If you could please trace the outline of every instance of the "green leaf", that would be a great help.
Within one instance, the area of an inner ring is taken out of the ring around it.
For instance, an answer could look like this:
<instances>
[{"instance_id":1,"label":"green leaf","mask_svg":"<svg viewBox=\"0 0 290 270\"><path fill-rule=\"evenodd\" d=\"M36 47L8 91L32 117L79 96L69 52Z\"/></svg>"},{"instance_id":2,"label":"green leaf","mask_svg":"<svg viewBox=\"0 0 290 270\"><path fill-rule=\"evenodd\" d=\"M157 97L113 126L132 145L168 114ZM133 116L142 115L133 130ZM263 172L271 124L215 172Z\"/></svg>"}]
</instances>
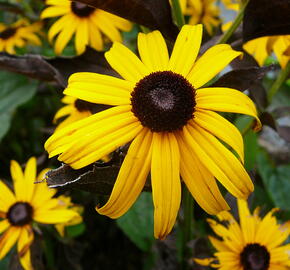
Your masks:
<instances>
[{"instance_id":1,"label":"green leaf","mask_svg":"<svg viewBox=\"0 0 290 270\"><path fill-rule=\"evenodd\" d=\"M83 223L82 223L75 225L71 226L67 226L65 229L68 237L70 238L74 238L82 234L85 230L85 224Z\"/></svg>"},{"instance_id":2,"label":"green leaf","mask_svg":"<svg viewBox=\"0 0 290 270\"><path fill-rule=\"evenodd\" d=\"M1 84L0 93L0 141L9 129L12 116L16 108L20 105L26 102L32 98L36 91L37 83L28 79L24 76L2 71L0 73L0 86Z\"/></svg>"},{"instance_id":3,"label":"green leaf","mask_svg":"<svg viewBox=\"0 0 290 270\"><path fill-rule=\"evenodd\" d=\"M257 137L257 133L256 133L251 130L249 130L244 137L244 142L245 160L245 167L248 171L254 169L256 162L257 154L258 150Z\"/></svg>"},{"instance_id":4,"label":"green leaf","mask_svg":"<svg viewBox=\"0 0 290 270\"><path fill-rule=\"evenodd\" d=\"M137 201L126 214L117 220L118 225L129 238L133 242L142 250L146 252L146 251L150 251L152 245L154 241L153 222L154 222L153 215L153 210L152 197L151 193L146 192L142 192L142 193Z\"/></svg>"},{"instance_id":5,"label":"green leaf","mask_svg":"<svg viewBox=\"0 0 290 270\"><path fill-rule=\"evenodd\" d=\"M258 163L258 169L266 189L269 195L276 206L283 210L290 211L290 165L275 166L265 152L260 152L257 159Z\"/></svg>"}]
</instances>

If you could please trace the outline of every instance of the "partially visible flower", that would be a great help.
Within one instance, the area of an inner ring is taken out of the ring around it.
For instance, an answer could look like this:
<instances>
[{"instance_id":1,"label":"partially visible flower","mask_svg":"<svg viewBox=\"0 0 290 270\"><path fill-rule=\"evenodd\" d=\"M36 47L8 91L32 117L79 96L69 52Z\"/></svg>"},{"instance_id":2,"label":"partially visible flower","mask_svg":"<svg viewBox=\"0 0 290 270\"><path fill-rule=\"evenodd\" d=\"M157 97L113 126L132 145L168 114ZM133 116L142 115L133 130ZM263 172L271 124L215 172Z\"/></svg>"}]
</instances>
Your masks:
<instances>
[{"instance_id":1,"label":"partially visible flower","mask_svg":"<svg viewBox=\"0 0 290 270\"><path fill-rule=\"evenodd\" d=\"M74 211L80 214L80 215L76 216L72 219L65 223L60 223L55 225L55 227L61 236L64 237L65 235L65 227L80 224L83 220L81 214L82 214L83 210L83 207L79 205L77 205L71 202L71 198L63 195L58 197L59 201L59 205L58 209L62 209L61 208L65 209L69 209Z\"/></svg>"},{"instance_id":2,"label":"partially visible flower","mask_svg":"<svg viewBox=\"0 0 290 270\"><path fill-rule=\"evenodd\" d=\"M119 30L126 31L130 31L132 24L128 21L122 18L112 14L76 1L64 0L47 0L45 4L50 5L41 14L41 19L62 16L51 27L48 33L48 37L51 42L57 36L55 43L55 54L61 54L64 49L75 33L75 47L78 54L80 54L84 52L87 45L88 45L97 50L102 50L104 46L103 44L105 39L102 35L103 33L110 41L122 41L122 37Z\"/></svg>"},{"instance_id":3,"label":"partially visible flower","mask_svg":"<svg viewBox=\"0 0 290 270\"><path fill-rule=\"evenodd\" d=\"M123 215L137 199L144 186L148 175L151 171L152 194L155 208L154 217L154 233L156 238L165 238L174 226L181 200L181 185L180 174L195 200L208 212L214 214L229 208L219 190L215 177L234 195L240 198L246 198L253 189L253 184L243 165L244 156L243 139L236 127L214 111L230 112L246 114L256 118L256 129L261 128L254 103L247 96L239 91L227 88L203 87L235 58L242 54L234 50L227 44L216 45L206 51L202 56L198 58L202 37L202 25L185 25L179 33L170 58L165 41L159 30L146 34L140 33L138 37L138 48L141 59L123 45L117 42L113 46L105 55L108 62L124 79L106 75L87 72L72 74L64 94L97 104L105 104L113 107L73 123L57 131L47 140L45 147L51 157L59 154L58 159L68 164L75 169L83 168L120 147L132 141L119 173L110 197L107 203L96 211L112 218L117 218ZM220 140L230 146L238 155L233 154Z\"/></svg>"},{"instance_id":4,"label":"partially visible flower","mask_svg":"<svg viewBox=\"0 0 290 270\"><path fill-rule=\"evenodd\" d=\"M0 24L0 52L4 51L11 54L15 54L15 47L22 48L28 44L32 44L37 46L41 46L41 41L37 35L40 30L42 26L42 22L38 22L30 24L25 20L22 19L10 25Z\"/></svg>"},{"instance_id":5,"label":"partially visible flower","mask_svg":"<svg viewBox=\"0 0 290 270\"><path fill-rule=\"evenodd\" d=\"M239 11L241 4L242 1L240 0L222 0L222 1L226 8L237 11Z\"/></svg>"},{"instance_id":6,"label":"partially visible flower","mask_svg":"<svg viewBox=\"0 0 290 270\"><path fill-rule=\"evenodd\" d=\"M45 183L34 184L37 180L36 173L37 167L35 158L30 158L23 173L19 164L15 161L11 161L11 174L13 181L14 193L0 180L0 234L2 234L0 238L0 259L2 259L17 242L17 249L21 264L25 270L29 270L33 269L31 264L30 255L30 246L34 240L33 223L36 222L46 224L50 224L65 223L79 216L77 212L66 207L59 208L59 198L53 198L56 192L55 190L49 189ZM39 174L42 178L46 170Z\"/></svg>"},{"instance_id":7,"label":"partially visible flower","mask_svg":"<svg viewBox=\"0 0 290 270\"><path fill-rule=\"evenodd\" d=\"M181 8L184 14L188 16L190 16L189 22L187 22L191 25L195 25L199 23L203 23L207 31L211 36L213 33L214 28L218 26L220 23L219 15L220 13L219 9L216 5L214 0L180 0Z\"/></svg>"},{"instance_id":8,"label":"partially visible flower","mask_svg":"<svg viewBox=\"0 0 290 270\"><path fill-rule=\"evenodd\" d=\"M55 123L60 119L64 117L66 117L66 119L61 122L57 127L57 129L60 129L74 122L87 117L91 115L92 114L90 110L86 104L90 104L74 97L69 96L65 96L62 100L62 102L67 105L63 107L56 112L54 119L54 123Z\"/></svg>"},{"instance_id":9,"label":"partially visible flower","mask_svg":"<svg viewBox=\"0 0 290 270\"><path fill-rule=\"evenodd\" d=\"M271 210L264 218L259 218L259 211L257 208L252 215L248 208L247 202L243 200L238 200L238 205L240 222L239 224L229 212L223 212L218 215L219 222L209 218L208 221L214 232L217 234L218 238L209 236L210 241L217 251L214 258L200 259L195 259L196 262L202 265L206 265L223 270L227 269L232 270L285 270L289 269L290 263L290 244L282 245L288 238L290 230L284 226L278 224L277 220L273 215L276 209Z\"/></svg>"},{"instance_id":10,"label":"partially visible flower","mask_svg":"<svg viewBox=\"0 0 290 270\"><path fill-rule=\"evenodd\" d=\"M254 57L260 66L262 66L269 55L274 52L278 60L278 61L282 68L285 68L290 59L290 35L283 35L279 36L271 36L261 37L247 42L243 47L245 51L246 51Z\"/></svg>"}]
</instances>

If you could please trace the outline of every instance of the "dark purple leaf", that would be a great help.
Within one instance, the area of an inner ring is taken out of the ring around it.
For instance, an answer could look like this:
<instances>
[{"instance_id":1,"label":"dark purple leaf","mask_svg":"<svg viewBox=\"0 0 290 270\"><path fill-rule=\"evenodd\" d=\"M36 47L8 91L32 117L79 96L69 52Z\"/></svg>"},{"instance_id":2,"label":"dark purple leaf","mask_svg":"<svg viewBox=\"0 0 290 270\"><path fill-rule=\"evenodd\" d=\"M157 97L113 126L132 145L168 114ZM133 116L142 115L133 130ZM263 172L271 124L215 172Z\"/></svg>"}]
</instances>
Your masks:
<instances>
[{"instance_id":1,"label":"dark purple leaf","mask_svg":"<svg viewBox=\"0 0 290 270\"><path fill-rule=\"evenodd\" d=\"M279 35L290 35L290 0L251 0L245 10L243 25L243 38L245 42L256 38L264 36Z\"/></svg>"},{"instance_id":2,"label":"dark purple leaf","mask_svg":"<svg viewBox=\"0 0 290 270\"><path fill-rule=\"evenodd\" d=\"M178 28L173 22L172 18L170 5L168 0L111 0L107 1L101 0L80 0L78 1L106 11L127 19L131 21L149 28L153 30L159 29L166 37L174 40L178 33Z\"/></svg>"}]
</instances>

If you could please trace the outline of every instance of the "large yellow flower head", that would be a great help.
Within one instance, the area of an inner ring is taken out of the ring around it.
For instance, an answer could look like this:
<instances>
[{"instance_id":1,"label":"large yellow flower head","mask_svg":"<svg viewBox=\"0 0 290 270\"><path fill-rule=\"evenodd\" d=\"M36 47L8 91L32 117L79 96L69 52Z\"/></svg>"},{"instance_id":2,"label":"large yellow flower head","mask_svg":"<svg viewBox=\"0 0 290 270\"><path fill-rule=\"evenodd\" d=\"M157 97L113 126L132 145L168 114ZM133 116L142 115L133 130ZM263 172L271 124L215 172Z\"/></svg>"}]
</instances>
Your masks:
<instances>
[{"instance_id":1,"label":"large yellow flower head","mask_svg":"<svg viewBox=\"0 0 290 270\"><path fill-rule=\"evenodd\" d=\"M0 180L0 234L2 234L0 238L0 260L6 255L16 242L21 264L25 270L31 270L32 268L30 257L30 252L29 248L34 238L33 227L33 223L37 222L45 224L50 224L65 223L80 216L77 212L63 207L61 201L57 198L52 198L57 191L49 189L45 183L34 184L37 180L42 179L46 170L41 172L36 178L36 159L31 157L27 163L24 173L17 161L11 161L11 173L13 181L14 193Z\"/></svg>"},{"instance_id":2,"label":"large yellow flower head","mask_svg":"<svg viewBox=\"0 0 290 270\"><path fill-rule=\"evenodd\" d=\"M263 219L258 216L258 208L252 215L249 210L246 201L242 200L238 200L238 205L240 222L239 224L229 212L224 212L217 216L220 222L210 219L208 221L214 232L218 235L219 239L212 237L208 238L217 251L214 258L204 259L195 259L196 262L203 265L208 265L221 270L285 270L289 269L290 263L290 244L282 245L288 238L290 230L286 226L282 226L277 223L277 219L273 216L274 210L270 211Z\"/></svg>"},{"instance_id":3,"label":"large yellow flower head","mask_svg":"<svg viewBox=\"0 0 290 270\"><path fill-rule=\"evenodd\" d=\"M36 35L40 30L42 26L42 22L37 22L33 24L29 24L26 20L20 20L11 25L7 25L0 23L0 52L4 51L11 54L15 54L15 47L23 48L28 44L32 44L37 46L41 46L41 41L37 35Z\"/></svg>"},{"instance_id":4,"label":"large yellow flower head","mask_svg":"<svg viewBox=\"0 0 290 270\"><path fill-rule=\"evenodd\" d=\"M244 44L243 48L250 54L254 57L260 66L263 66L267 57L273 53L273 51L276 56L278 61L282 68L285 68L290 60L290 35L283 35L279 36L267 36L258 38L250 41Z\"/></svg>"},{"instance_id":5,"label":"large yellow flower head","mask_svg":"<svg viewBox=\"0 0 290 270\"><path fill-rule=\"evenodd\" d=\"M217 27L220 23L219 16L220 12L218 7L216 5L215 0L180 0L180 2L181 8L184 14L190 16L189 23L191 25L195 25L199 23L203 23L207 31L212 36L214 27Z\"/></svg>"},{"instance_id":6,"label":"large yellow flower head","mask_svg":"<svg viewBox=\"0 0 290 270\"><path fill-rule=\"evenodd\" d=\"M58 159L77 169L87 166L120 147L132 141L121 168L108 202L96 211L112 218L117 218L124 214L136 200L142 190L150 170L154 208L154 227L155 237L164 238L172 229L180 206L181 196L181 186L180 175L195 199L208 213L214 214L229 208L218 188L215 177L234 195L240 198L246 198L253 189L253 185L243 166L243 142L242 137L236 127L214 111L230 112L247 114L257 118L256 106L246 95L234 89L202 87L214 77L230 62L241 54L225 44L214 46L196 61L202 38L202 25L191 26L186 24L179 33L170 58L164 38L159 31L138 35L138 48L141 60L125 46L116 42L105 56L110 65L124 78L122 79L94 73L76 73L71 76L64 94L95 103L107 104L113 107L67 126L56 132L47 140L45 147L51 156L59 155ZM238 153L238 158L218 140L220 139Z\"/></svg>"},{"instance_id":7,"label":"large yellow flower head","mask_svg":"<svg viewBox=\"0 0 290 270\"><path fill-rule=\"evenodd\" d=\"M61 16L51 27L48 33L49 40L52 41L57 36L55 44L55 50L56 54L61 54L64 49L75 33L75 47L78 54L80 54L84 52L87 45L88 45L97 50L102 50L103 48L104 39L103 34L111 41L122 41L122 37L119 30L128 31L131 29L131 23L124 19L99 9L94 8L78 2L67 0L47 0L45 4L50 5L41 13L41 18L47 18Z\"/></svg>"}]
</instances>

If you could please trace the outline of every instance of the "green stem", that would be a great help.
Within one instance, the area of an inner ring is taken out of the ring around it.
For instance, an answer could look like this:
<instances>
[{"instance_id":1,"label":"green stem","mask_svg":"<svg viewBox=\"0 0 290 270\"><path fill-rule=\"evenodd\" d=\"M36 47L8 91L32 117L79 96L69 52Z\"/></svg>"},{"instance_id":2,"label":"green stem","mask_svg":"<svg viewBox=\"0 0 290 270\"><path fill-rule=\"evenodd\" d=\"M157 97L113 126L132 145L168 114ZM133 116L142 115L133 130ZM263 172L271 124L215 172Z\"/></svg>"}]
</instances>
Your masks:
<instances>
[{"instance_id":1,"label":"green stem","mask_svg":"<svg viewBox=\"0 0 290 270\"><path fill-rule=\"evenodd\" d=\"M174 16L177 24L180 29L185 23L185 20L183 15L182 12L179 0L172 0L172 7Z\"/></svg>"},{"instance_id":2,"label":"green stem","mask_svg":"<svg viewBox=\"0 0 290 270\"><path fill-rule=\"evenodd\" d=\"M150 33L150 29L144 26L140 25L140 27L143 33L147 34Z\"/></svg>"},{"instance_id":3,"label":"green stem","mask_svg":"<svg viewBox=\"0 0 290 270\"><path fill-rule=\"evenodd\" d=\"M273 84L268 93L268 98L269 102L271 101L273 97L278 91L282 85L286 80L287 79L289 74L290 74L290 61L289 61L285 68L281 70L276 80Z\"/></svg>"},{"instance_id":4,"label":"green stem","mask_svg":"<svg viewBox=\"0 0 290 270\"><path fill-rule=\"evenodd\" d=\"M186 186L184 186L183 191L183 199L184 219L182 249L182 270L186 270L190 267L189 266L187 262L190 256L191 255L190 250L187 245L190 240L192 240L193 224L193 212L194 202L192 197Z\"/></svg>"},{"instance_id":5,"label":"green stem","mask_svg":"<svg viewBox=\"0 0 290 270\"><path fill-rule=\"evenodd\" d=\"M244 15L245 8L246 8L249 2L249 0L246 0L239 13L233 22L231 26L224 34L219 40L217 43L218 44L222 44L227 43L227 42L232 35L234 33L241 23L243 19Z\"/></svg>"}]
</instances>

